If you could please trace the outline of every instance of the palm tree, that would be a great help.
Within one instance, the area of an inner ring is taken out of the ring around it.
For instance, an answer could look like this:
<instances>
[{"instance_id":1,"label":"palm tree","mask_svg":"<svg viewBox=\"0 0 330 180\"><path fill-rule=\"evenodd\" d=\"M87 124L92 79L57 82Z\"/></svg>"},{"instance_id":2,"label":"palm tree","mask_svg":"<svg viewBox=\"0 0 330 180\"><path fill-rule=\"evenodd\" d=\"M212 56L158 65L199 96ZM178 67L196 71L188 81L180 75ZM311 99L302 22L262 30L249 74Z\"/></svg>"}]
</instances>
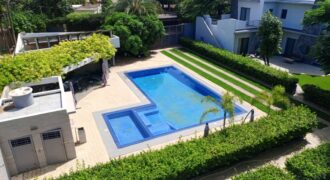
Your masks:
<instances>
[{"instance_id":1,"label":"palm tree","mask_svg":"<svg viewBox=\"0 0 330 180\"><path fill-rule=\"evenodd\" d=\"M227 116L228 113L232 121L233 119L234 121L235 111L235 103L233 102L237 101L242 102L242 100L236 96L232 95L230 92L226 92L222 97L223 98L219 101L218 102L215 98L208 96L203 99L202 102L212 102L219 106L215 107L213 107L205 111L202 115L200 119L200 122L202 122L208 114L213 113L217 113L221 111L221 109L224 111L224 115L223 126L225 129ZM218 107L222 107L220 108L222 109L218 108Z\"/></svg>"},{"instance_id":2,"label":"palm tree","mask_svg":"<svg viewBox=\"0 0 330 180\"><path fill-rule=\"evenodd\" d=\"M118 2L114 4L113 9L114 11L121 12L126 12L127 14L131 14L139 16L152 15L156 15L156 14L161 12L162 10L161 6L159 2L155 0L119 0Z\"/></svg>"},{"instance_id":3,"label":"palm tree","mask_svg":"<svg viewBox=\"0 0 330 180\"><path fill-rule=\"evenodd\" d=\"M253 104L257 101L265 103L268 109L268 114L269 114L273 105L276 105L280 107L285 109L290 105L289 100L285 95L285 89L283 86L279 85L275 86L271 91L271 92L264 91L262 92L254 98L253 99L251 104Z\"/></svg>"}]
</instances>

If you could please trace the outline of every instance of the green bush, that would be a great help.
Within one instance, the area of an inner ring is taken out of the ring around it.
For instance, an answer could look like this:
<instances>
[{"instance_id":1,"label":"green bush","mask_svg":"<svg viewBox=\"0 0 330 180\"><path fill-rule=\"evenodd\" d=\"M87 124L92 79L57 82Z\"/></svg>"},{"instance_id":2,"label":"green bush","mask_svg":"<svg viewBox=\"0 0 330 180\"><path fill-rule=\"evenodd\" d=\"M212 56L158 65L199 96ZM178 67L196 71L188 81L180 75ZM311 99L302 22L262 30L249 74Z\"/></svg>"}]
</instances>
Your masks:
<instances>
[{"instance_id":1,"label":"green bush","mask_svg":"<svg viewBox=\"0 0 330 180\"><path fill-rule=\"evenodd\" d=\"M139 16L131 15L124 13L114 13L106 17L105 22L103 25L103 29L110 30L115 34L120 37L121 45L120 51L125 53L129 53L135 56L148 55L148 48L152 45L165 34L165 30L163 25L161 21L155 16Z\"/></svg>"},{"instance_id":2,"label":"green bush","mask_svg":"<svg viewBox=\"0 0 330 180\"><path fill-rule=\"evenodd\" d=\"M62 42L58 45L54 46L48 50L35 51L24 53L14 56L5 56L0 62L0 92L4 86L12 82L29 82L37 80L41 78L56 75L62 75L62 68L69 65L78 63L79 62L86 58L91 57L96 61L103 59L107 59L113 57L116 51L116 49L109 43L109 39L107 36L94 34L92 36L80 41L68 41Z\"/></svg>"},{"instance_id":3,"label":"green bush","mask_svg":"<svg viewBox=\"0 0 330 180\"><path fill-rule=\"evenodd\" d=\"M268 180L295 180L295 177L292 175L279 168L272 165L269 165L258 169L254 171L250 171L246 173L241 174L232 178L232 180L259 180L263 179Z\"/></svg>"},{"instance_id":4,"label":"green bush","mask_svg":"<svg viewBox=\"0 0 330 180\"><path fill-rule=\"evenodd\" d=\"M185 142L181 142L172 146L168 146L161 150L147 152L137 155L115 160L79 171L64 175L58 178L63 180L70 179L165 179L189 179L216 169L221 167L228 166L240 160L248 158L270 148L290 141L295 139L304 137L306 133L311 131L316 125L316 116L308 108L301 107L294 107L288 110L282 111L276 114L265 117L255 122L242 125L236 125L229 127L222 131L214 133L205 138L196 139Z\"/></svg>"},{"instance_id":5,"label":"green bush","mask_svg":"<svg viewBox=\"0 0 330 180\"><path fill-rule=\"evenodd\" d=\"M211 45L201 42L191 40L183 37L180 41L182 45L213 60L214 62L226 67L233 71L246 76L248 78L253 78L253 80L257 80L266 85L272 87L276 85L280 85L284 86L287 92L291 94L295 92L296 86L298 79L294 77L289 75L289 73L285 72L269 67L257 62L250 58L235 54L225 50L217 48Z\"/></svg>"},{"instance_id":6,"label":"green bush","mask_svg":"<svg viewBox=\"0 0 330 180\"><path fill-rule=\"evenodd\" d=\"M46 26L48 19L46 16L38 14L34 14L33 12L29 11L17 11L11 14L13 14L13 25L16 33L23 32L43 32L46 30Z\"/></svg>"},{"instance_id":7,"label":"green bush","mask_svg":"<svg viewBox=\"0 0 330 180\"><path fill-rule=\"evenodd\" d=\"M310 149L306 150L299 154L298 154L287 160L286 165L287 169L291 172L296 175L298 179L317 179L321 180L322 179L327 180L325 179L330 179L330 143L326 143L326 144L321 145L314 149Z\"/></svg>"},{"instance_id":8,"label":"green bush","mask_svg":"<svg viewBox=\"0 0 330 180\"><path fill-rule=\"evenodd\" d=\"M48 24L49 27L59 25L66 24L68 32L69 31L91 31L100 29L101 26L104 20L104 19L103 15L99 14L86 13L82 12L73 12L64 17L54 18L56 19L51 20Z\"/></svg>"},{"instance_id":9,"label":"green bush","mask_svg":"<svg viewBox=\"0 0 330 180\"><path fill-rule=\"evenodd\" d=\"M304 93L304 99L320 106L328 110L330 110L330 91L322 89L314 85L307 84L302 86Z\"/></svg>"}]
</instances>

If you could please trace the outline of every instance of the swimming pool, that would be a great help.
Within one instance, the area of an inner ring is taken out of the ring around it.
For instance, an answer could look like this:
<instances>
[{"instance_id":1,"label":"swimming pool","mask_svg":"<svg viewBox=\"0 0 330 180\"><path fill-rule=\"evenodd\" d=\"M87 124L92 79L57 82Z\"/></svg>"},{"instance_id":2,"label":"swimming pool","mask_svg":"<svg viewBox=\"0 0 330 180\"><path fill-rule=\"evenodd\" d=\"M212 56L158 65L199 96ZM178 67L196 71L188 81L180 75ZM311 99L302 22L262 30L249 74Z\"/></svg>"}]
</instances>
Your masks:
<instances>
[{"instance_id":1,"label":"swimming pool","mask_svg":"<svg viewBox=\"0 0 330 180\"><path fill-rule=\"evenodd\" d=\"M103 113L102 115L111 134L118 148L124 147L154 138L163 135L199 125L203 123L219 120L223 119L223 111L215 114L210 114L201 122L201 115L208 109L217 105L211 102L202 103L202 101L207 95L221 101L221 96L212 90L173 66L164 67L124 73L129 79L148 99L150 103L145 105L113 112ZM235 114L238 115L247 112L241 107L235 104Z\"/></svg>"}]
</instances>

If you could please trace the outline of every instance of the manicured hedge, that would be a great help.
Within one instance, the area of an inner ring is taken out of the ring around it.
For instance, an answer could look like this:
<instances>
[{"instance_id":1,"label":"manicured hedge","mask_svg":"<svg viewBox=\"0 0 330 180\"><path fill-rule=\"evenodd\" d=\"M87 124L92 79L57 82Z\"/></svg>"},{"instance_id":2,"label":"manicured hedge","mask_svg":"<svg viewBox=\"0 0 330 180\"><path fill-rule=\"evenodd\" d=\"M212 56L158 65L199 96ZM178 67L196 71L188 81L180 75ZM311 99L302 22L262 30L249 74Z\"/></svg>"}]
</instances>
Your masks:
<instances>
[{"instance_id":1,"label":"manicured hedge","mask_svg":"<svg viewBox=\"0 0 330 180\"><path fill-rule=\"evenodd\" d=\"M330 110L330 91L324 90L314 85L307 84L302 86L304 93L304 99L322 107L328 110Z\"/></svg>"},{"instance_id":2,"label":"manicured hedge","mask_svg":"<svg viewBox=\"0 0 330 180\"><path fill-rule=\"evenodd\" d=\"M232 180L263 180L261 179L268 180L295 180L295 177L289 173L279 168L272 165L269 165L258 169L254 171L250 171L246 173L241 174L232 178Z\"/></svg>"},{"instance_id":3,"label":"manicured hedge","mask_svg":"<svg viewBox=\"0 0 330 180\"><path fill-rule=\"evenodd\" d=\"M264 65L255 61L251 58L238 55L222 49L217 48L211 45L201 42L185 38L181 38L180 43L185 47L203 55L213 60L214 63L218 63L228 68L233 71L246 76L248 78L253 78L253 80L257 80L266 85L272 87L276 85L281 85L285 87L287 92L291 94L295 92L296 86L298 79L290 75L286 72L281 71Z\"/></svg>"},{"instance_id":4,"label":"manicured hedge","mask_svg":"<svg viewBox=\"0 0 330 180\"><path fill-rule=\"evenodd\" d=\"M291 172L295 174L298 179L318 179L323 180L330 179L330 143L326 143L326 144L321 145L314 149L310 149L306 150L299 154L298 154L287 160L286 165L287 169Z\"/></svg>"},{"instance_id":5,"label":"manicured hedge","mask_svg":"<svg viewBox=\"0 0 330 180\"><path fill-rule=\"evenodd\" d=\"M113 160L107 163L59 177L58 179L139 179L189 179L216 169L220 167L228 166L241 160L246 159L263 151L273 147L290 141L295 139L304 137L306 133L311 131L316 125L316 118L315 114L305 107L299 106L263 118L255 122L242 125L232 126L222 131L214 133L205 138L196 139L186 142L182 142L165 148L161 150L148 152L133 156L117 160Z\"/></svg>"}]
</instances>

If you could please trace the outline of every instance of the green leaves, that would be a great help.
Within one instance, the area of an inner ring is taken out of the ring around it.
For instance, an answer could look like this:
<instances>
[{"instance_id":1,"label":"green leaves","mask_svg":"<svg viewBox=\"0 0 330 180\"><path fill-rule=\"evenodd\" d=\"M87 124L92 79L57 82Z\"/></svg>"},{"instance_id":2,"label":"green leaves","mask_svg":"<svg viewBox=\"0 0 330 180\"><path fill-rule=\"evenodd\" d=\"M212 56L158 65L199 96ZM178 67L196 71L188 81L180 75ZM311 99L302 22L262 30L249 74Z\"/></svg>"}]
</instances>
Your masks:
<instances>
[{"instance_id":1,"label":"green leaves","mask_svg":"<svg viewBox=\"0 0 330 180\"><path fill-rule=\"evenodd\" d=\"M260 168L254 171L250 171L246 173L236 176L231 179L235 180L258 180L262 179L269 180L295 180L294 176L290 174L279 168L272 165L267 165L267 166Z\"/></svg>"},{"instance_id":2,"label":"green leaves","mask_svg":"<svg viewBox=\"0 0 330 180\"><path fill-rule=\"evenodd\" d=\"M329 107L330 101L330 92L329 90L325 90L318 87L314 85L308 84L302 86L304 93L304 99L308 101L313 102L313 103L323 107L324 108L330 110L330 105Z\"/></svg>"},{"instance_id":3,"label":"green leaves","mask_svg":"<svg viewBox=\"0 0 330 180\"><path fill-rule=\"evenodd\" d=\"M287 160L286 165L288 170L296 175L298 179L329 179L330 177L330 143L326 143L322 145L321 145L314 149L310 149L306 150L299 154L298 154Z\"/></svg>"},{"instance_id":4,"label":"green leaves","mask_svg":"<svg viewBox=\"0 0 330 180\"><path fill-rule=\"evenodd\" d=\"M256 80L261 83L269 87L272 87L276 85L283 85L288 93L294 93L296 89L296 84L298 83L298 79L294 77L289 75L289 73L285 72L269 67L263 65L248 57L241 56L225 50L217 48L211 45L201 42L191 40L183 37L180 41L181 45L182 45L200 54L202 54L210 59L214 60L214 63L218 63L218 64L246 77L246 78L250 79L254 81Z\"/></svg>"},{"instance_id":5,"label":"green leaves","mask_svg":"<svg viewBox=\"0 0 330 180\"><path fill-rule=\"evenodd\" d=\"M11 56L5 56L0 62L0 91L6 85L12 82L29 82L37 80L41 78L56 75L62 75L62 68L69 65L78 63L79 62L86 58L92 57L96 61L103 59L109 59L115 55L116 49L111 45L107 36L95 34L81 41L69 41L61 42L60 44L53 47L48 50L42 50L23 53L13 57Z\"/></svg>"},{"instance_id":6,"label":"green leaves","mask_svg":"<svg viewBox=\"0 0 330 180\"><path fill-rule=\"evenodd\" d=\"M280 46L283 34L282 27L282 23L277 17L272 15L272 13L268 12L262 16L262 17L260 26L257 33L260 38L260 45L259 50L262 57L264 57L268 58L278 53L280 53L281 49L281 46Z\"/></svg>"},{"instance_id":7,"label":"green leaves","mask_svg":"<svg viewBox=\"0 0 330 180\"><path fill-rule=\"evenodd\" d=\"M190 179L197 176L211 171L221 167L225 167L234 163L240 160L248 158L265 150L292 140L303 137L306 133L311 131L316 125L316 117L310 110L303 107L294 107L294 108L263 118L255 122L237 126L231 126L224 131L216 132L205 138L195 139L185 142L181 142L172 146L168 146L163 149L155 151L147 152L121 159L113 160L105 164L101 164L84 170L64 175L58 179L64 180L69 179Z\"/></svg>"},{"instance_id":8,"label":"green leaves","mask_svg":"<svg viewBox=\"0 0 330 180\"><path fill-rule=\"evenodd\" d=\"M107 30L112 30L114 34L120 36L121 46L120 50L125 53L127 52L135 56L144 55L148 55L148 48L152 45L165 34L164 26L160 20L155 16L137 16L131 15L124 13L114 13L108 16L107 15L103 28Z\"/></svg>"}]
</instances>

